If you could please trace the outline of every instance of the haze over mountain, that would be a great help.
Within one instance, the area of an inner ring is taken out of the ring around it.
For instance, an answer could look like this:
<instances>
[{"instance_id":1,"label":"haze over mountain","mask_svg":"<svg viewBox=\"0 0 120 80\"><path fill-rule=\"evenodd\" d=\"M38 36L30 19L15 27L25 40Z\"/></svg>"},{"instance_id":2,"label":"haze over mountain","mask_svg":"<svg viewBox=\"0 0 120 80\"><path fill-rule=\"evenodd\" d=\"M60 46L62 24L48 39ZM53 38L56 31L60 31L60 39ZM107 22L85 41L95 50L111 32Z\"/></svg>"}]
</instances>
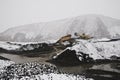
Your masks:
<instances>
[{"instance_id":1,"label":"haze over mountain","mask_svg":"<svg viewBox=\"0 0 120 80\"><path fill-rule=\"evenodd\" d=\"M0 40L3 41L22 41L20 42L29 41L40 41L51 40L58 39L63 36L68 34L72 34L72 35L76 32L81 34L84 33L89 35L95 38L120 38L120 20L105 16L99 15L85 15L81 16L60 20L48 22L34 23L35 24L22 25L17 27L11 28L7 30L0 34Z\"/></svg>"}]
</instances>

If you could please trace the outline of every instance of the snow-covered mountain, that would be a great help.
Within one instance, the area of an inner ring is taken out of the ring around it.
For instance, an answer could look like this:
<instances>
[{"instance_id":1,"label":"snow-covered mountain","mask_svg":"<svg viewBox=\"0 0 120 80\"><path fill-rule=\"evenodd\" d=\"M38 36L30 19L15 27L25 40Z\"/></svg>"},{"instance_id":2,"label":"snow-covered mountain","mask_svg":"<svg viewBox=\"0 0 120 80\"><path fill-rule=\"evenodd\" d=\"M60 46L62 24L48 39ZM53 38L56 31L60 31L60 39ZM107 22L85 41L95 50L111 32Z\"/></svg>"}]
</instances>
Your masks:
<instances>
[{"instance_id":1,"label":"snow-covered mountain","mask_svg":"<svg viewBox=\"0 0 120 80\"><path fill-rule=\"evenodd\" d=\"M49 40L58 39L63 36L67 34L74 34L76 32L81 34L83 33L93 36L91 37L100 38L106 37L109 38L119 38L120 36L120 20L104 16L100 15L84 15L82 16L81 16L60 20L48 22L44 22L32 24L24 25L12 28L9 29L0 34L0 40L9 41L42 41Z\"/></svg>"}]
</instances>

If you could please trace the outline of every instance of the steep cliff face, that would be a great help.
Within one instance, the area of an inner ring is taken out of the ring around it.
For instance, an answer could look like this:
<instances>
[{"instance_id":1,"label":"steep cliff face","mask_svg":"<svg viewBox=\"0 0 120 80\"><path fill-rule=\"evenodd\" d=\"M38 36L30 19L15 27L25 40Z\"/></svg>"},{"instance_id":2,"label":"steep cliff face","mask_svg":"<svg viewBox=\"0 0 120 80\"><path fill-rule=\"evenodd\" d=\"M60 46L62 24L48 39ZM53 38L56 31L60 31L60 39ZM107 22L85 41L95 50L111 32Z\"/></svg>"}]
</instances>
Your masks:
<instances>
[{"instance_id":1,"label":"steep cliff face","mask_svg":"<svg viewBox=\"0 0 120 80\"><path fill-rule=\"evenodd\" d=\"M0 34L0 40L9 41L28 41L26 42L32 41L36 41L51 40L58 39L63 36L69 34L74 34L75 32L80 33L80 34L85 33L92 36L96 38L101 38L105 37L110 38L116 38L120 37L120 20L114 19L109 17L98 15L83 15L85 16L80 16L66 19L54 21L49 22L39 23L24 25L12 28L11 28Z\"/></svg>"}]
</instances>

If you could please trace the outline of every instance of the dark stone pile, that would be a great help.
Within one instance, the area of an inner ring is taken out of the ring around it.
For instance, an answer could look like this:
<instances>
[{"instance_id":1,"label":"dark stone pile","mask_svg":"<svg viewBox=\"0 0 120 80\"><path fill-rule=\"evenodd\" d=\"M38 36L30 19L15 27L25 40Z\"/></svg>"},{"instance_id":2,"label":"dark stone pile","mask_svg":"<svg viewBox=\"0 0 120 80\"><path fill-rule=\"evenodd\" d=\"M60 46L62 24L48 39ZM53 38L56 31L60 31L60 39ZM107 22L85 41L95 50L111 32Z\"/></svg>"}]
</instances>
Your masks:
<instances>
[{"instance_id":1,"label":"dark stone pile","mask_svg":"<svg viewBox=\"0 0 120 80\"><path fill-rule=\"evenodd\" d=\"M0 47L0 52L9 52L7 50Z\"/></svg>"},{"instance_id":2,"label":"dark stone pile","mask_svg":"<svg viewBox=\"0 0 120 80\"><path fill-rule=\"evenodd\" d=\"M29 63L17 64L13 64L9 66L4 68L0 73L0 79L4 79L2 80L6 79L4 80L12 79L16 78L19 79L25 76L28 76L29 77L33 75L42 74L57 73L58 73L58 70L55 66L51 65L43 64L35 62L31 63L33 62Z\"/></svg>"},{"instance_id":3,"label":"dark stone pile","mask_svg":"<svg viewBox=\"0 0 120 80\"><path fill-rule=\"evenodd\" d=\"M65 66L69 66L76 65L80 63L80 61L77 56L76 53L76 51L74 49L73 51L69 50L65 50L64 52L57 56L57 57L50 60L48 61L57 65Z\"/></svg>"},{"instance_id":4,"label":"dark stone pile","mask_svg":"<svg viewBox=\"0 0 120 80\"><path fill-rule=\"evenodd\" d=\"M10 59L0 56L0 60L10 60Z\"/></svg>"},{"instance_id":5,"label":"dark stone pile","mask_svg":"<svg viewBox=\"0 0 120 80\"><path fill-rule=\"evenodd\" d=\"M64 66L73 66L81 64L79 63L84 63L93 62L93 59L88 56L90 55L80 52L79 54L81 55L77 55L75 50L70 50L68 49L66 50L59 55L57 55L55 59L54 57L50 60L48 61L57 65ZM82 60L79 60L79 56L81 59Z\"/></svg>"}]
</instances>

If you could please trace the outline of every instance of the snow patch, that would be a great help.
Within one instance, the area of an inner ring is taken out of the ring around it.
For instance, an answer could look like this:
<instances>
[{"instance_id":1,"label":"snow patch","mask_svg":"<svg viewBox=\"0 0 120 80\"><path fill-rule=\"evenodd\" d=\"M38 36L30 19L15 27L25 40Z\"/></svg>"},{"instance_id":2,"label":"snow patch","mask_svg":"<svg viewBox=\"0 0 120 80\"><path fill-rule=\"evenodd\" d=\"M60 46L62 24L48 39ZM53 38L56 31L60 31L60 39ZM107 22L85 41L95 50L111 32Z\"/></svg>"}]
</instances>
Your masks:
<instances>
[{"instance_id":1,"label":"snow patch","mask_svg":"<svg viewBox=\"0 0 120 80\"><path fill-rule=\"evenodd\" d=\"M77 76L70 74L72 75L68 74L60 74L50 73L50 74L36 75L29 77L25 76L27 77L23 77L19 80L27 80L25 79L32 80L62 80L60 79L65 80L95 80L91 78L85 78L84 76L76 75ZM14 78L14 80L15 80L15 79Z\"/></svg>"},{"instance_id":2,"label":"snow patch","mask_svg":"<svg viewBox=\"0 0 120 80\"><path fill-rule=\"evenodd\" d=\"M71 50L75 50L77 53L75 54L79 55L80 53L78 52L82 52L89 55L89 56L95 60L100 59L111 59L109 58L113 56L120 57L120 41L116 41L106 42L99 42L93 43L95 42L90 42L87 40L79 40L79 42L75 45L72 47L71 46ZM103 39L99 40L99 41L103 41L101 40Z\"/></svg>"},{"instance_id":3,"label":"snow patch","mask_svg":"<svg viewBox=\"0 0 120 80\"><path fill-rule=\"evenodd\" d=\"M7 50L15 50L20 48L20 46L18 45L8 44L10 43L0 41L0 47Z\"/></svg>"},{"instance_id":4,"label":"snow patch","mask_svg":"<svg viewBox=\"0 0 120 80\"><path fill-rule=\"evenodd\" d=\"M15 63L16 62L5 60L0 60L0 69L4 67L8 66Z\"/></svg>"}]
</instances>

